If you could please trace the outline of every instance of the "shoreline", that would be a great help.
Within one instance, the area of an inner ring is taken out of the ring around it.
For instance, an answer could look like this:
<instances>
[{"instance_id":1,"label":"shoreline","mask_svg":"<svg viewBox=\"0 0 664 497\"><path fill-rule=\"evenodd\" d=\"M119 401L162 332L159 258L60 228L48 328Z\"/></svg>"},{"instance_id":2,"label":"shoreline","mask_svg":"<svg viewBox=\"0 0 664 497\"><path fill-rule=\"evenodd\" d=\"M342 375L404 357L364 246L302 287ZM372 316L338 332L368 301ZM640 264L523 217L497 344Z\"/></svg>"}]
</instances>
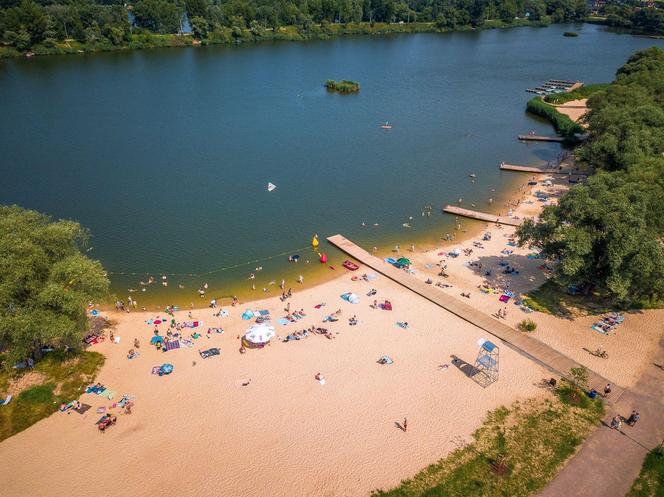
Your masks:
<instances>
[{"instance_id":1,"label":"shoreline","mask_svg":"<svg viewBox=\"0 0 664 497\"><path fill-rule=\"evenodd\" d=\"M509 24L499 20L488 20L480 27L461 26L454 29L438 28L434 22L392 23L371 23L367 22L320 25L315 25L315 30L300 32L297 25L278 27L278 33L267 29L260 35L256 35L248 28L243 28L239 38L230 37L230 29L228 34L229 38L221 38L195 39L192 33L170 34L163 34L152 33L134 35L130 44L120 45L107 44L95 46L87 46L72 39L60 41L55 48L36 47L23 53L11 47L0 47L0 59L25 58L58 55L75 55L107 52L130 51L163 48L193 48L218 45L241 45L266 42L291 42L327 40L345 36L381 36L399 34L436 33L440 34L484 30L526 27L547 27L553 23L547 15L544 20L536 21L520 20ZM568 21L571 23L584 21Z\"/></svg>"},{"instance_id":2,"label":"shoreline","mask_svg":"<svg viewBox=\"0 0 664 497\"><path fill-rule=\"evenodd\" d=\"M6 480L4 488L8 497L24 495L110 495L122 479L125 494L146 497L159 493L165 497L194 493L203 497L222 495L288 497L295 495L341 495L367 497L375 488L390 488L466 443L489 411L516 401L547 398L540 384L552 373L500 342L500 379L485 389L470 379L452 358L473 365L483 331L385 277L355 281L350 276L368 271L364 268L297 292L285 303L273 295L234 307L223 304L229 316L214 316L215 309L201 308L175 312L176 321L203 321L199 328L182 331L191 335L191 348L162 352L148 345L155 326L149 320L165 317L163 312L109 312L117 342L105 341L90 348L107 357L96 381L135 398L132 416L118 416L118 423L102 436L96 433L97 408L113 409L108 400L91 394L80 396L92 409L82 415L57 413L0 443L0 465L24 460ZM646 366L659 339L656 323L664 319L664 310L629 314L618 332L608 337L589 330L592 317L569 320L537 313L525 314L510 303L506 323L512 326L526 315L540 324L532 335L624 387L631 387ZM500 304L496 294L484 294L476 287L489 284L522 292L547 280L537 261L525 257L529 250L505 245L515 228L476 222L477 229L442 250L449 251L453 246L474 252L446 259L449 288L439 289L457 297L465 291L478 311L491 315ZM269 310L276 335L266 347L239 353L241 334L253 323L241 317L246 308ZM533 190L545 189L551 202L570 185L558 177L551 188L540 185L548 176L540 175L536 188L519 190L515 196L523 200L513 213L523 218L538 215L544 203L532 201ZM439 252L429 249L411 255L416 278L437 278ZM475 264L478 260L487 268L504 261L520 269L519 276L498 274L489 282ZM311 325L328 327L331 336L314 335L284 342L285 337ZM292 310L303 309L306 316L294 323L277 321L292 303ZM174 373L164 377L149 374L151 368L166 361L174 365ZM85 464L104 465L104 471L92 479L78 468ZM179 471L167 471L143 461L164 458ZM612 359L598 359L583 351L604 346ZM371 308L372 299L389 300L394 306L392 311ZM218 346L221 356L202 359L197 351ZM127 350L139 338L141 356L128 361ZM360 305L343 301L339 296L348 291L357 292ZM490 241L476 241L487 227L493 234ZM338 322L323 321L338 308L341 314ZM384 354L395 360L391 365L376 364ZM408 433L394 426L407 417ZM222 328L225 333L207 333L208 327ZM360 321L354 326L347 322L352 315ZM326 380L325 385L315 380L320 373ZM394 323L407 321L406 330ZM366 294L376 288L377 296Z\"/></svg>"},{"instance_id":3,"label":"shoreline","mask_svg":"<svg viewBox=\"0 0 664 497\"><path fill-rule=\"evenodd\" d=\"M148 300L147 304L129 312L138 312L161 311L168 305L177 305L181 309L203 309L209 307L210 299L216 299L220 305L229 302L235 294L239 296L240 306L279 295L281 291L278 285L268 285L264 282L258 283L260 273L256 273L256 291L249 290L251 283L249 279L244 280L247 288L241 288L243 279L235 279L218 291L206 291L205 298L200 298L192 287L190 296L177 295L179 289L172 289L173 296L156 296L157 301ZM452 249L476 236L483 230L486 223L465 218L458 219L462 227L461 231L457 230L452 221L458 217L442 212L442 204L439 209L434 209L435 215L446 216L450 221L450 232L456 236L454 240L444 240L443 235L431 227L407 236L409 231L403 231L403 236L394 235L387 237L385 246L379 246L376 255L382 258L391 257L393 253L392 248L397 243L402 246L403 254L409 253L408 246L415 244L417 252L428 252L440 249ZM307 267L304 283L300 284L293 279L289 281L282 274L279 278L286 279L285 289L292 288L294 293L308 291L328 282L341 278L350 272L340 265L348 256L325 241L326 235L321 237L321 252L326 252L330 258L329 264L321 265L313 254L310 263L299 262ZM528 180L523 181L524 173L501 172L515 177L507 187L493 193L497 201L483 208L475 207L485 212L495 214L508 209L508 204L513 203L523 195L521 190L526 184ZM114 292L107 302L96 304L97 309L108 311L114 309L114 302L119 299L125 301L127 296L131 296L140 302L142 294L125 292L122 296ZM253 273L253 262L247 262L247 273ZM154 285L159 285L158 277L163 273L154 273L155 281ZM264 285L269 291L264 293L261 289ZM329 269L330 264L335 266L335 272Z\"/></svg>"}]
</instances>

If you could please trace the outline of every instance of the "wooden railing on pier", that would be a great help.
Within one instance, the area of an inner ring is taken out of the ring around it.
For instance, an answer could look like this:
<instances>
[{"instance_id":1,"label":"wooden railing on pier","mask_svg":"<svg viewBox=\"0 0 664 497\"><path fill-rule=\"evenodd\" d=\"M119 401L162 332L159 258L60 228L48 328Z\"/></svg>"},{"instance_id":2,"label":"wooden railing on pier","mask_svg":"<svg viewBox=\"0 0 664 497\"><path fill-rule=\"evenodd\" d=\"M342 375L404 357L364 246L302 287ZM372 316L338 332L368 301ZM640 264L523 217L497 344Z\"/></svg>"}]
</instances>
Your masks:
<instances>
[{"instance_id":1,"label":"wooden railing on pier","mask_svg":"<svg viewBox=\"0 0 664 497\"><path fill-rule=\"evenodd\" d=\"M500 216L488 213L481 212L450 205L446 205L443 209L444 212L464 217L486 222L502 224L512 226L519 226L522 222L522 220L504 216Z\"/></svg>"}]
</instances>

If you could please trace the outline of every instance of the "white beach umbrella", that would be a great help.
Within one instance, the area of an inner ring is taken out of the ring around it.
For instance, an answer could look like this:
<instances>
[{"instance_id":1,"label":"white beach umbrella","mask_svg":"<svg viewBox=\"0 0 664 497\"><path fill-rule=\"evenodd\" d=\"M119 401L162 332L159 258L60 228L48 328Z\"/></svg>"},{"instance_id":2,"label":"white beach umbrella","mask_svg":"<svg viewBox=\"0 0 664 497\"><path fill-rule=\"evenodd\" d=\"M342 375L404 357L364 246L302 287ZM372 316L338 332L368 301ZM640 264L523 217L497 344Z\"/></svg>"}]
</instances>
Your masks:
<instances>
[{"instance_id":1,"label":"white beach umbrella","mask_svg":"<svg viewBox=\"0 0 664 497\"><path fill-rule=\"evenodd\" d=\"M264 344L270 341L275 335L275 328L264 323L259 324L255 324L248 329L245 333L244 338L248 341L255 344Z\"/></svg>"}]
</instances>

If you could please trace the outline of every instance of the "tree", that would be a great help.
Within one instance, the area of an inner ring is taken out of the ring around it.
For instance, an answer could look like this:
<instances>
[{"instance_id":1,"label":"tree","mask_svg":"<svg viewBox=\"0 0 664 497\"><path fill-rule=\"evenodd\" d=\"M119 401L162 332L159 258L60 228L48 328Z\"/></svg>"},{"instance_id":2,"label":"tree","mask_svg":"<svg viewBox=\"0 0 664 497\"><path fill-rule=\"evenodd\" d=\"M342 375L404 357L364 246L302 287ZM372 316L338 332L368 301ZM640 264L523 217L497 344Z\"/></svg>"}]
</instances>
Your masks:
<instances>
[{"instance_id":1,"label":"tree","mask_svg":"<svg viewBox=\"0 0 664 497\"><path fill-rule=\"evenodd\" d=\"M37 353L45 345L79 347L87 327L85 309L88 302L104 297L108 293L109 283L101 264L85 256L81 251L89 239L89 234L78 223L71 221L52 221L48 216L16 206L0 206L0 348L4 366L9 367L16 362Z\"/></svg>"},{"instance_id":2,"label":"tree","mask_svg":"<svg viewBox=\"0 0 664 497\"><path fill-rule=\"evenodd\" d=\"M167 0L140 0L134 4L133 11L136 23L140 26L148 29L157 33L175 33L179 31L180 25L181 13L179 7Z\"/></svg>"},{"instance_id":3,"label":"tree","mask_svg":"<svg viewBox=\"0 0 664 497\"><path fill-rule=\"evenodd\" d=\"M562 197L558 205L545 207L538 223L528 220L517 231L520 245L531 244L541 249L544 257L558 261L554 277L560 283L566 286L573 285L583 289L587 295L595 289L628 304L642 299L657 300L664 296L664 248L658 238L662 221L653 219L650 212L661 212L664 208L661 193L661 183L650 191L641 187L642 183L637 179L640 174L636 165L634 172L617 173L599 172L589 180L588 184L575 187ZM655 175L664 174L664 161L652 170Z\"/></svg>"},{"instance_id":4,"label":"tree","mask_svg":"<svg viewBox=\"0 0 664 497\"><path fill-rule=\"evenodd\" d=\"M203 17L195 16L190 19L190 22L193 34L196 39L203 39L207 37L209 29L208 23Z\"/></svg>"},{"instance_id":5,"label":"tree","mask_svg":"<svg viewBox=\"0 0 664 497\"><path fill-rule=\"evenodd\" d=\"M188 17L191 19L194 17L200 17L204 18L206 17L209 4L207 0L185 0L185 6Z\"/></svg>"}]
</instances>

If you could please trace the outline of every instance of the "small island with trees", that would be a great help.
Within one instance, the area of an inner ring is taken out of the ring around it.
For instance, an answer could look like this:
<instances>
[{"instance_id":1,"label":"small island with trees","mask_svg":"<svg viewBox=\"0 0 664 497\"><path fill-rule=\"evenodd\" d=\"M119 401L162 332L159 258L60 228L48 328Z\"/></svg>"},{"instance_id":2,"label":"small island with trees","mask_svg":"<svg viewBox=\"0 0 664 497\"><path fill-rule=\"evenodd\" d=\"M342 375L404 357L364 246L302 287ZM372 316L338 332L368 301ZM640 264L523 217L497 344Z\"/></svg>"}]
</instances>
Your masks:
<instances>
[{"instance_id":1,"label":"small island with trees","mask_svg":"<svg viewBox=\"0 0 664 497\"><path fill-rule=\"evenodd\" d=\"M357 93L360 89L360 85L357 81L345 80L336 81L330 79L326 81L325 86L328 91L335 91L344 94L353 93Z\"/></svg>"}]
</instances>

